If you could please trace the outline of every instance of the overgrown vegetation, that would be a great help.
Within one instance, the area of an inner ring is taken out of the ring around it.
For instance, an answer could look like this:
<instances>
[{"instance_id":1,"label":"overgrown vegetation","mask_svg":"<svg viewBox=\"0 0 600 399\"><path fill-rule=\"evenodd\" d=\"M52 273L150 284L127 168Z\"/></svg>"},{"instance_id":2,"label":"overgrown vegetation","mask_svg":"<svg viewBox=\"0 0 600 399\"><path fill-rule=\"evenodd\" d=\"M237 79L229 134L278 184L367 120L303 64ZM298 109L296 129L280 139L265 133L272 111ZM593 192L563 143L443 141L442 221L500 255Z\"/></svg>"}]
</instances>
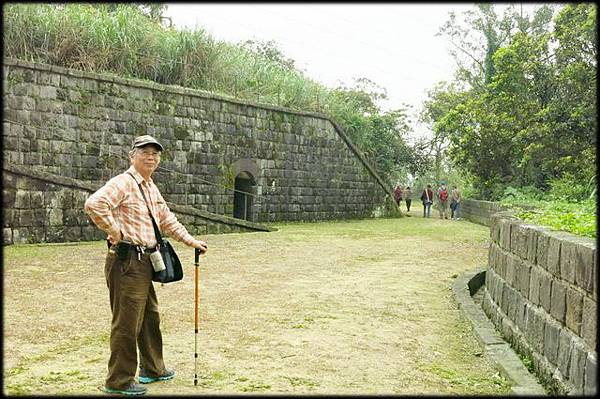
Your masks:
<instances>
[{"instance_id":1,"label":"overgrown vegetation","mask_svg":"<svg viewBox=\"0 0 600 399\"><path fill-rule=\"evenodd\" d=\"M570 232L577 235L596 238L596 202L595 197L576 201L566 198L562 195L558 195L552 191L548 194L542 192L534 187L529 186L519 189L508 187L501 202L517 211L516 216L531 223L548 227L552 229Z\"/></svg>"},{"instance_id":2,"label":"overgrown vegetation","mask_svg":"<svg viewBox=\"0 0 600 399\"><path fill-rule=\"evenodd\" d=\"M386 97L385 91L367 78L357 79L353 87L329 88L308 77L271 42L262 43L251 41L235 44L215 40L203 30L177 30L160 25L162 5L158 4L134 3L127 4L111 3L89 4L83 3L39 4L9 4L4 7L4 56L40 62L89 71L111 73L126 77L149 80L165 84L185 86L305 111L312 111L325 114L337 121L385 180L389 180L390 174L401 165L411 160L412 150L404 141L409 129L407 108L383 112L377 105L378 100Z\"/></svg>"}]
</instances>

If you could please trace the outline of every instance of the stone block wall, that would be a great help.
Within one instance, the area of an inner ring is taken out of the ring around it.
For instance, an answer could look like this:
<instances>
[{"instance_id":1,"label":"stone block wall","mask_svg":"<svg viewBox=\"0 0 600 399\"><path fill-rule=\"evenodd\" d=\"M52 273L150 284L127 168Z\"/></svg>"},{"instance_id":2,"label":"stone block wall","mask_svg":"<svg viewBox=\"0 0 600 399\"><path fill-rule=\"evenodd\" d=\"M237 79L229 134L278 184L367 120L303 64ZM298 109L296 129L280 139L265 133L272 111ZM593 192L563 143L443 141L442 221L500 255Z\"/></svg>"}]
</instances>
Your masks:
<instances>
[{"instance_id":1,"label":"stone block wall","mask_svg":"<svg viewBox=\"0 0 600 399\"><path fill-rule=\"evenodd\" d=\"M17 244L47 242L87 241L105 239L106 235L91 223L83 208L87 197L101 186L79 182L75 179L63 178L38 172L32 172L23 167L19 169L5 165L3 176L3 244ZM169 203L170 208L191 234L239 232L266 230L263 226L231 218L221 218L192 208Z\"/></svg>"},{"instance_id":2,"label":"stone block wall","mask_svg":"<svg viewBox=\"0 0 600 399\"><path fill-rule=\"evenodd\" d=\"M597 327L597 270L595 241L527 224L511 216L510 212L506 211L495 214L491 220L491 240L482 307L497 328L519 353L531 359L537 375L557 394L578 394L591 395L596 393L597 361L596 341Z\"/></svg>"},{"instance_id":3,"label":"stone block wall","mask_svg":"<svg viewBox=\"0 0 600 399\"><path fill-rule=\"evenodd\" d=\"M461 217L478 224L490 226L492 217L495 213L506 210L506 208L496 202L468 199L461 199Z\"/></svg>"},{"instance_id":4,"label":"stone block wall","mask_svg":"<svg viewBox=\"0 0 600 399\"><path fill-rule=\"evenodd\" d=\"M100 230L89 224L87 215L83 211L83 204L89 195L88 191L71 187L66 185L54 184L4 171L3 176L3 243L7 244L18 243L41 242L87 241L105 238Z\"/></svg>"},{"instance_id":5,"label":"stone block wall","mask_svg":"<svg viewBox=\"0 0 600 399\"><path fill-rule=\"evenodd\" d=\"M371 217L393 213L391 191L337 124L323 115L258 104L196 90L79 71L4 58L3 71L3 164L98 186L130 167L127 154L134 136L152 134L165 146L160 167L153 178L168 202L219 215L234 216L234 179L242 172L255 183L247 197L252 199L247 220L255 222L304 221ZM17 187L7 187L4 205L9 211L3 228L19 232L26 228L27 217L14 217L35 210L15 201L29 195ZM28 235L35 240L37 235L18 233L15 241L22 242Z\"/></svg>"}]
</instances>

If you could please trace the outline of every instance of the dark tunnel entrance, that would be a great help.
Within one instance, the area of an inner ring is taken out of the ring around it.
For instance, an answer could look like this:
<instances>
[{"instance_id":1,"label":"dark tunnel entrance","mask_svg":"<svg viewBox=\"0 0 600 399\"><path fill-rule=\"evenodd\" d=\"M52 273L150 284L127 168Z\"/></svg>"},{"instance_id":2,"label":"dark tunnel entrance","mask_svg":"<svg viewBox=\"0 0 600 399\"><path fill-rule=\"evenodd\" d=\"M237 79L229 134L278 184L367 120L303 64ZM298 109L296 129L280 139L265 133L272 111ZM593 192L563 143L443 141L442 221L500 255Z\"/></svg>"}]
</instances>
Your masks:
<instances>
[{"instance_id":1,"label":"dark tunnel entrance","mask_svg":"<svg viewBox=\"0 0 600 399\"><path fill-rule=\"evenodd\" d=\"M234 206L233 217L236 218L251 221L252 217L251 210L252 209L253 197L248 194L252 194L252 188L255 184L254 178L249 173L244 171L239 173L235 179Z\"/></svg>"}]
</instances>

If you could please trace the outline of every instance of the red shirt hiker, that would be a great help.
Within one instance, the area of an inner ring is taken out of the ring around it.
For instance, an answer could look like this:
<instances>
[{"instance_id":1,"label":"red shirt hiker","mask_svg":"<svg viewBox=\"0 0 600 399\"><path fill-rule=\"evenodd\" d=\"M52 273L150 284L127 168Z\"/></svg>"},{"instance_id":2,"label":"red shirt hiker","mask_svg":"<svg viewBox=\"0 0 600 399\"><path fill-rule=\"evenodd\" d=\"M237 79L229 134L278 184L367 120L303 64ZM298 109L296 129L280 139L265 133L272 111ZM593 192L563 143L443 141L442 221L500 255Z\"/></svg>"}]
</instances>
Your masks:
<instances>
[{"instance_id":1,"label":"red shirt hiker","mask_svg":"<svg viewBox=\"0 0 600 399\"><path fill-rule=\"evenodd\" d=\"M402 189L399 185L395 187L394 194L394 198L397 204L398 207L399 205L399 204L402 199Z\"/></svg>"}]
</instances>

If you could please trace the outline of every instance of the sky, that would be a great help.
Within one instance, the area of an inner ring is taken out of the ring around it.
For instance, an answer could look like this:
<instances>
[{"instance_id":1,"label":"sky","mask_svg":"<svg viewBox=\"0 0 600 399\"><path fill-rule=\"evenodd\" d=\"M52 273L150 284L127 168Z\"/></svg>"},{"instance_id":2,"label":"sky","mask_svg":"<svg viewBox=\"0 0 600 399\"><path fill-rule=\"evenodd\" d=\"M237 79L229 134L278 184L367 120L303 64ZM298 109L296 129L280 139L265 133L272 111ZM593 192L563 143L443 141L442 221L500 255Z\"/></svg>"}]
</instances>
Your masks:
<instances>
[{"instance_id":1,"label":"sky","mask_svg":"<svg viewBox=\"0 0 600 399\"><path fill-rule=\"evenodd\" d=\"M456 67L454 60L449 54L450 44L447 38L435 35L448 19L449 12L453 11L458 14L473 8L473 3L416 3L402 4L384 3L376 4L261 3L246 4L242 3L217 4L203 3L167 3L167 10L163 15L171 18L176 29L191 29L202 28L215 39L235 43L251 40L262 41L273 41L286 57L294 60L297 67L305 72L307 76L331 88L341 85L353 86L355 78L365 77L387 90L388 100L378 104L385 110L397 109L405 104L410 105L415 137L428 136L428 128L416 122L416 116L427 96L426 92L438 82L452 80Z\"/></svg>"}]
</instances>

